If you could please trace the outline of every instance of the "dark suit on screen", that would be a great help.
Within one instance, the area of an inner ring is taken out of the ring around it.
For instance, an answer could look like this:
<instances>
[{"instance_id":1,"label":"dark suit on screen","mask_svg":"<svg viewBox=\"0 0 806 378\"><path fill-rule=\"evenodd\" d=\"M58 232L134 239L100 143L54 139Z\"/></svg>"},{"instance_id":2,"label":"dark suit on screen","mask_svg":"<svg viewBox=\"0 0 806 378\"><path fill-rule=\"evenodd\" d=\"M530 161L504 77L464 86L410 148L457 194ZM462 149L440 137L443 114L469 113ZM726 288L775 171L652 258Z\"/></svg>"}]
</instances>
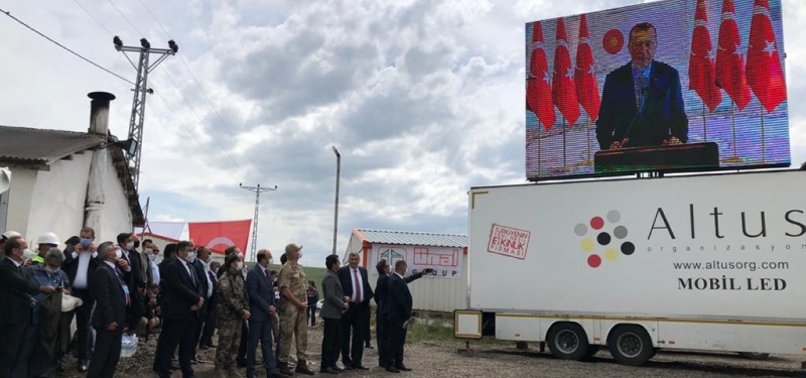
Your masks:
<instances>
[{"instance_id":1,"label":"dark suit on screen","mask_svg":"<svg viewBox=\"0 0 806 378\"><path fill-rule=\"evenodd\" d=\"M163 267L165 275L161 277L161 282L164 293L162 307L164 322L158 341L158 352L155 356L155 363L160 377L171 377L170 362L174 350L179 346L179 360L183 377L194 376L191 364L197 341L196 330L199 319L199 311L190 309L204 297L201 281L206 277L197 277L193 264L187 264L184 260L177 258Z\"/></svg>"},{"instance_id":2,"label":"dark suit on screen","mask_svg":"<svg viewBox=\"0 0 806 378\"><path fill-rule=\"evenodd\" d=\"M84 363L88 360L92 342L90 324L92 311L94 304L94 300L90 294L90 288L93 287L93 276L98 266L99 260L91 254L87 253L83 255L77 253L73 256L74 251L70 253L65 253L65 259L62 265L62 269L67 275L71 285L71 295L80 298L84 304L75 309L76 327L76 349L78 360ZM83 287L76 287L76 277L81 275L81 281L87 285ZM86 270L81 269L82 265L81 263L85 258Z\"/></svg>"},{"instance_id":3,"label":"dark suit on screen","mask_svg":"<svg viewBox=\"0 0 806 378\"><path fill-rule=\"evenodd\" d=\"M404 328L405 323L411 318L412 312L412 297L405 280L396 274L392 274L389 280L389 294L387 300L387 317L389 332L389 345L387 366L391 366L398 367L403 366L403 354L405 339L406 328Z\"/></svg>"},{"instance_id":4,"label":"dark suit on screen","mask_svg":"<svg viewBox=\"0 0 806 378\"><path fill-rule=\"evenodd\" d=\"M344 292L344 296L351 297L348 311L342 316L342 330L341 347L342 361L345 366L358 366L362 365L362 361L365 341L368 339L369 322L370 318L369 306L370 300L374 294L369 284L367 271L362 267L358 266L356 272L349 266L343 266L338 271L338 276ZM362 299L358 302L353 302L354 286L353 281L356 275L360 276ZM353 335L352 340L350 340L351 330Z\"/></svg>"},{"instance_id":5,"label":"dark suit on screen","mask_svg":"<svg viewBox=\"0 0 806 378\"><path fill-rule=\"evenodd\" d=\"M93 285L90 290L96 302L96 307L91 322L96 332L95 346L87 375L88 378L97 377L113 377L120 357L122 337L125 325L126 313L126 298L122 273L104 262L100 262L93 275ZM118 326L114 331L110 331L105 328L114 322Z\"/></svg>"},{"instance_id":6,"label":"dark suit on screen","mask_svg":"<svg viewBox=\"0 0 806 378\"><path fill-rule=\"evenodd\" d=\"M255 374L256 356L257 343L260 342L264 366L269 376L275 374L277 369L275 357L272 351L272 316L268 313L269 307L274 305L274 296L271 273L258 264L247 275L246 283L249 300L250 312L247 349L247 376L252 378Z\"/></svg>"},{"instance_id":7,"label":"dark suit on screen","mask_svg":"<svg viewBox=\"0 0 806 378\"><path fill-rule=\"evenodd\" d=\"M389 359L389 328L387 316L388 314L388 304L390 275L385 274L380 274L376 282L375 293L374 297L376 304L376 334L378 349L379 366L384 367L388 365ZM423 273L420 272L413 274L402 278L407 284L422 277ZM403 341L405 342L405 333Z\"/></svg>"},{"instance_id":8,"label":"dark suit on screen","mask_svg":"<svg viewBox=\"0 0 806 378\"><path fill-rule=\"evenodd\" d=\"M0 317L0 377L9 376L17 354L21 340L27 328L31 326L32 314L32 296L38 293L38 286L26 279L21 269L17 267L11 259L6 257L0 257L0 305L2 309Z\"/></svg>"},{"instance_id":9,"label":"dark suit on screen","mask_svg":"<svg viewBox=\"0 0 806 378\"><path fill-rule=\"evenodd\" d=\"M683 102L679 75L677 70L664 63L653 61L647 86L642 90L646 97L640 113L636 97L636 90L634 82L631 62L607 74L602 95L602 102L597 123L597 137L601 150L607 150L614 141L620 142L625 138L630 138L627 147L636 147L660 145L672 135L685 144L688 140L688 122Z\"/></svg>"}]
</instances>

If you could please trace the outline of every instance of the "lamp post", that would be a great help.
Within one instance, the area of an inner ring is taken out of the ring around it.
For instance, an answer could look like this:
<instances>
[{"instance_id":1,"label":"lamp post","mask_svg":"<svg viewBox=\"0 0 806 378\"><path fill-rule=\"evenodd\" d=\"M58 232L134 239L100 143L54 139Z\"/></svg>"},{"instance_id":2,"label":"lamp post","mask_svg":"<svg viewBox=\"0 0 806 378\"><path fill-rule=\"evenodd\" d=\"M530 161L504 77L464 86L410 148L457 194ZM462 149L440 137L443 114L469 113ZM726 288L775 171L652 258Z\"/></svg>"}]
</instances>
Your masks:
<instances>
[{"instance_id":1,"label":"lamp post","mask_svg":"<svg viewBox=\"0 0 806 378\"><path fill-rule=\"evenodd\" d=\"M337 246L338 218L339 187L340 179L340 166L341 156L338 150L335 146L332 146L332 149L336 157L336 183L334 213L334 223L332 255L336 255L337 254L336 250Z\"/></svg>"}]
</instances>

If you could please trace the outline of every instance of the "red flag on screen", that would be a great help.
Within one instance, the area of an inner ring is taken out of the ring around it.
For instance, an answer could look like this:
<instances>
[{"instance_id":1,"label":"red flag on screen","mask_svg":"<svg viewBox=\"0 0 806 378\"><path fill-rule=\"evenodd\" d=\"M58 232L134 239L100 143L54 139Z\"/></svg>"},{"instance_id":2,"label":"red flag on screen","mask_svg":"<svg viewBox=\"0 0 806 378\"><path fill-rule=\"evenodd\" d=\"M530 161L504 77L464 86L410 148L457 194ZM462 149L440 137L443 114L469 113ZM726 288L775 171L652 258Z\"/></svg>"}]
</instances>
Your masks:
<instances>
[{"instance_id":1,"label":"red flag on screen","mask_svg":"<svg viewBox=\"0 0 806 378\"><path fill-rule=\"evenodd\" d=\"M534 112L540 123L542 123L547 131L551 129L556 120L551 95L551 85L544 45L542 29L540 22L534 22L533 27L532 50L530 62L530 74L527 80L527 88L526 93L527 107L530 111Z\"/></svg>"},{"instance_id":2,"label":"red flag on screen","mask_svg":"<svg viewBox=\"0 0 806 378\"><path fill-rule=\"evenodd\" d=\"M713 112L721 101L722 97L719 87L716 86L715 65L712 55L713 51L710 34L707 25L707 12L705 0L698 0L695 15L694 27L691 45L691 52L689 64L689 76L690 82L689 89L695 90L707 107Z\"/></svg>"},{"instance_id":3,"label":"red flag on screen","mask_svg":"<svg viewBox=\"0 0 806 378\"><path fill-rule=\"evenodd\" d=\"M723 89L727 93L741 111L748 104L751 98L750 90L747 84L745 72L745 63L740 51L741 41L735 16L735 9L733 0L723 0L721 22L719 32L718 47L716 61L716 71L717 85Z\"/></svg>"},{"instance_id":4,"label":"red flag on screen","mask_svg":"<svg viewBox=\"0 0 806 378\"><path fill-rule=\"evenodd\" d=\"M188 222L190 238L196 246L205 246L215 252L222 253L227 247L235 245L241 249L241 251L246 251L247 243L252 220L240 220L238 221L208 222Z\"/></svg>"},{"instance_id":5,"label":"red flag on screen","mask_svg":"<svg viewBox=\"0 0 806 378\"><path fill-rule=\"evenodd\" d=\"M588 27L585 14L582 14L579 35L579 44L577 48L575 77L576 91L579 103L585 110L591 120L597 120L601 102L598 87L598 83L594 71L594 58L590 44Z\"/></svg>"},{"instance_id":6,"label":"red flag on screen","mask_svg":"<svg viewBox=\"0 0 806 378\"><path fill-rule=\"evenodd\" d=\"M781 65L779 53L771 21L768 0L755 0L750 32L746 71L748 84L766 110L771 113L781 102L787 99L783 69Z\"/></svg>"},{"instance_id":7,"label":"red flag on screen","mask_svg":"<svg viewBox=\"0 0 806 378\"><path fill-rule=\"evenodd\" d=\"M556 40L552 93L553 102L568 122L570 127L575 123L580 114L573 76L574 76L574 68L572 64L568 47L567 36L564 25L563 19L559 18L557 22Z\"/></svg>"}]
</instances>

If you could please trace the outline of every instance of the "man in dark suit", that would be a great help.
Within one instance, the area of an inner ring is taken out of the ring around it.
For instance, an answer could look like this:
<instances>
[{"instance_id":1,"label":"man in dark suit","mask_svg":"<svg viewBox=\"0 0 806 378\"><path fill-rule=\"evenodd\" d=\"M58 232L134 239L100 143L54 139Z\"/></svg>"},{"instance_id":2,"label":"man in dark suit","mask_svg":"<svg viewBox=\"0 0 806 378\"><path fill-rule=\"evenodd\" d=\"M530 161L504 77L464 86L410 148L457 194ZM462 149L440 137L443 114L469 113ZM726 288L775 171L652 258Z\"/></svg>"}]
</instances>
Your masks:
<instances>
[{"instance_id":1,"label":"man in dark suit","mask_svg":"<svg viewBox=\"0 0 806 378\"><path fill-rule=\"evenodd\" d=\"M388 262L384 259L381 259L376 266L379 275L377 280L375 289L376 315L376 330L378 350L379 367L386 367L389 363L389 343L390 345L387 317L388 309L389 284L391 272ZM422 277L423 275L433 273L433 268L427 268L419 272L402 278L407 284ZM405 333L403 341L405 342Z\"/></svg>"},{"instance_id":2,"label":"man in dark suit","mask_svg":"<svg viewBox=\"0 0 806 378\"><path fill-rule=\"evenodd\" d=\"M117 242L122 252L122 258L118 260L119 268L124 262L129 266L129 270L124 270L125 281L130 289L130 303L127 307L126 318L126 333L131 334L135 333L145 312L145 305L144 298L146 283L142 269L142 263L140 254L134 248L134 242L136 238L130 233L122 233L117 235Z\"/></svg>"},{"instance_id":3,"label":"man in dark suit","mask_svg":"<svg viewBox=\"0 0 806 378\"><path fill-rule=\"evenodd\" d=\"M88 371L89 359L92 348L91 316L94 305L94 300L90 294L93 277L99 262L95 244L95 230L90 227L85 227L80 230L78 241L74 246L72 252L65 251L65 260L62 268L66 273L71 284L71 294L81 299L84 304L75 310L76 322L76 351L78 360L77 367L80 372Z\"/></svg>"},{"instance_id":4,"label":"man in dark suit","mask_svg":"<svg viewBox=\"0 0 806 378\"><path fill-rule=\"evenodd\" d=\"M212 262L210 258L210 250L204 247L200 247L198 251L198 259L202 265L204 273L207 278L208 288L208 302L205 306L205 312L202 318L203 326L198 348L203 350L214 347L212 339L216 326L214 317L216 304L215 295L218 277L211 269L210 263Z\"/></svg>"},{"instance_id":5,"label":"man in dark suit","mask_svg":"<svg viewBox=\"0 0 806 378\"><path fill-rule=\"evenodd\" d=\"M405 335L412 313L412 298L406 282L403 277L407 269L407 264L404 260L400 260L395 263L395 273L390 277L389 284L389 295L386 300L389 337L390 340L388 354L389 360L385 369L390 372L397 373L401 371L410 371L403 362Z\"/></svg>"},{"instance_id":6,"label":"man in dark suit","mask_svg":"<svg viewBox=\"0 0 806 378\"><path fill-rule=\"evenodd\" d=\"M204 325L204 320L210 310L210 298L212 295L212 284L210 281L206 271L206 264L198 257L200 252L205 253L209 256L209 252L207 252L205 247L201 246L188 254L187 261L192 265L195 270L196 275L199 279L198 284L198 288L206 303L198 310L199 318L194 331L196 341L194 345L192 362L199 363L207 362L197 357L196 352L196 347L200 340Z\"/></svg>"},{"instance_id":7,"label":"man in dark suit","mask_svg":"<svg viewBox=\"0 0 806 378\"><path fill-rule=\"evenodd\" d=\"M325 261L327 270L322 280L322 294L324 301L320 314L324 321L324 325L321 357L320 372L328 374L337 374L344 371L336 365L339 353L341 332L341 318L344 312L348 310L349 306L349 302L345 300L344 292L337 274L340 263L337 255L328 255Z\"/></svg>"},{"instance_id":8,"label":"man in dark suit","mask_svg":"<svg viewBox=\"0 0 806 378\"><path fill-rule=\"evenodd\" d=\"M195 331L199 318L199 311L205 303L200 281L205 277L197 277L196 271L192 264L186 259L193 249L193 244L188 241L182 241L177 244L177 251L175 259L164 266L164 273L161 277L161 283L163 291L162 312L164 319L162 330L159 337L155 365L161 378L167 378L171 376L171 358L174 350L179 346L179 360L183 378L194 377L191 363L197 340Z\"/></svg>"},{"instance_id":9,"label":"man in dark suit","mask_svg":"<svg viewBox=\"0 0 806 378\"><path fill-rule=\"evenodd\" d=\"M342 361L346 369L357 369L364 370L369 369L362 365L364 342L368 338L366 334L369 328L369 301L374 295L368 281L367 270L359 266L360 259L357 253L349 253L348 258L348 265L340 268L338 274L345 296L350 298L348 310L342 318L342 334L341 345ZM350 338L352 329L352 341Z\"/></svg>"},{"instance_id":10,"label":"man in dark suit","mask_svg":"<svg viewBox=\"0 0 806 378\"><path fill-rule=\"evenodd\" d=\"M101 262L93 274L93 285L90 289L93 297L96 301L96 308L92 317L92 325L96 331L95 346L87 375L88 378L103 377L113 377L120 357L121 349L121 344L124 327L126 307L130 299L128 295L129 289L124 281L124 275L119 266L127 267L127 263L117 264L123 253L111 242L104 242L98 246L98 254Z\"/></svg>"},{"instance_id":11,"label":"man in dark suit","mask_svg":"<svg viewBox=\"0 0 806 378\"><path fill-rule=\"evenodd\" d=\"M636 25L630 31L628 46L632 61L607 75L604 86L601 106L597 122L597 137L601 150L635 147L686 143L688 139L688 122L683 102L679 75L677 70L667 64L653 60L657 47L657 32L652 24L644 22Z\"/></svg>"},{"instance_id":12,"label":"man in dark suit","mask_svg":"<svg viewBox=\"0 0 806 378\"><path fill-rule=\"evenodd\" d=\"M2 304L2 316L0 316L0 377L9 377L15 364L21 340L25 338L26 332L32 332L32 312L33 296L39 292L51 294L57 290L52 286L38 286L26 279L21 269L23 252L28 246L26 241L20 237L11 237L5 241L3 247L4 257L0 257L0 304Z\"/></svg>"},{"instance_id":13,"label":"man in dark suit","mask_svg":"<svg viewBox=\"0 0 806 378\"><path fill-rule=\"evenodd\" d=\"M247 350L247 364L246 368L247 378L254 378L255 372L257 343L260 342L264 366L268 377L286 377L287 375L281 373L277 367L275 358L272 348L272 316L277 310L274 301L274 295L272 287L272 279L269 267L272 261L271 251L262 248L256 255L257 265L248 273L246 281L251 316L248 321L249 326Z\"/></svg>"}]
</instances>

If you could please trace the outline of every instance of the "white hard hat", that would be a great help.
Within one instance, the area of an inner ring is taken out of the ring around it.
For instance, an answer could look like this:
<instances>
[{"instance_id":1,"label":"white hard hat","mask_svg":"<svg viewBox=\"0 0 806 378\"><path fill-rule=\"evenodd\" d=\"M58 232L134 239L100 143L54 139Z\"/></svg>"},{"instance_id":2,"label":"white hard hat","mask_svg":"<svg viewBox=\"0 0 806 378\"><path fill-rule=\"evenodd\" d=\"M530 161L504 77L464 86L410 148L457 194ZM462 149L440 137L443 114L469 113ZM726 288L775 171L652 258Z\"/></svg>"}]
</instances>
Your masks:
<instances>
[{"instance_id":1,"label":"white hard hat","mask_svg":"<svg viewBox=\"0 0 806 378\"><path fill-rule=\"evenodd\" d=\"M2 237L5 239L9 239L15 237L21 237L21 234L15 231L9 230L2 234Z\"/></svg>"},{"instance_id":2,"label":"white hard hat","mask_svg":"<svg viewBox=\"0 0 806 378\"><path fill-rule=\"evenodd\" d=\"M60 244L59 239L54 233L50 232L46 232L39 237L37 241L37 244L50 244L59 246L58 245Z\"/></svg>"}]
</instances>

